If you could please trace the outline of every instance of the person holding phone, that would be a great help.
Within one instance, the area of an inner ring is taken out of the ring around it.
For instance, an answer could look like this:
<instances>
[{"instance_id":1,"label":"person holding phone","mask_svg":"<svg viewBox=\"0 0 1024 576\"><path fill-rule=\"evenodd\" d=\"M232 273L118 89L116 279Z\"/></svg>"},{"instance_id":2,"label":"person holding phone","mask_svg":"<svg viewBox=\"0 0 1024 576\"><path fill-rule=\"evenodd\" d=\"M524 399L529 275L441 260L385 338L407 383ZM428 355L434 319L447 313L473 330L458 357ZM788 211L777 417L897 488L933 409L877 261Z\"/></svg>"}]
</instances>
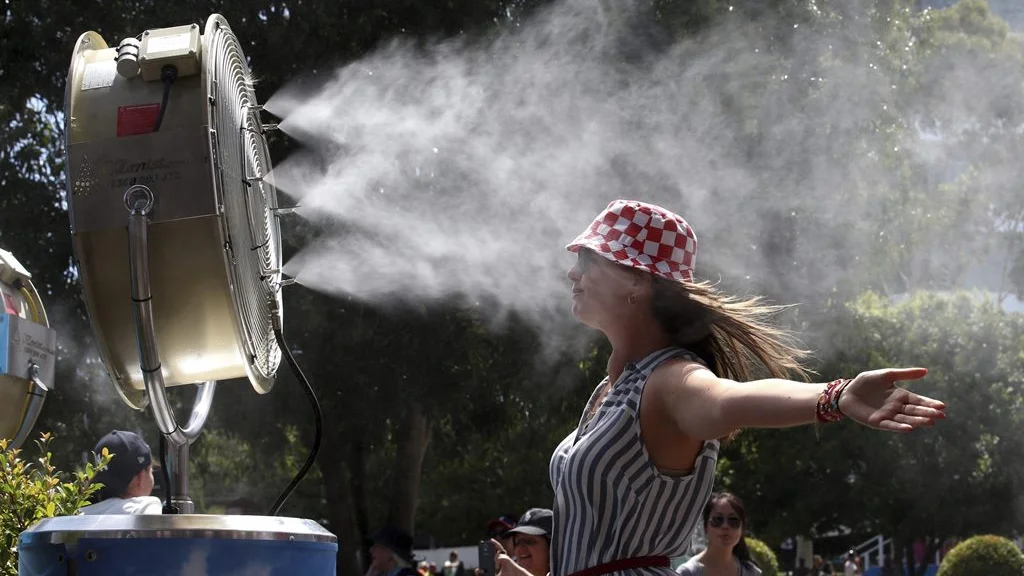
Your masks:
<instances>
[{"instance_id":1,"label":"person holding phone","mask_svg":"<svg viewBox=\"0 0 1024 576\"><path fill-rule=\"evenodd\" d=\"M549 475L555 493L550 568L551 576L597 576L620 573L674 576L669 559L686 553L692 533L711 494L720 440L743 428L781 428L849 419L876 429L905 433L945 418L944 404L896 386L897 382L922 378L928 372L922 368L874 370L826 383L807 384L808 370L802 365L805 355L788 332L772 325L769 319L781 308L765 305L759 298L741 299L724 294L695 276L697 240L692 228L682 217L659 206L632 200L615 200L566 248L578 256L567 275L571 285L573 315L582 323L604 333L612 347L604 380L596 387L584 409L578 427L559 444L550 460ZM502 576L527 575L506 554L497 555ZM770 378L752 380L762 373Z\"/></svg>"},{"instance_id":2,"label":"person holding phone","mask_svg":"<svg viewBox=\"0 0 1024 576\"><path fill-rule=\"evenodd\" d=\"M516 527L509 531L513 540L513 550L516 563L523 568L533 576L545 576L549 573L550 549L550 540L553 527L553 514L550 509L538 508L533 508L524 513L517 523Z\"/></svg>"},{"instance_id":3,"label":"person holding phone","mask_svg":"<svg viewBox=\"0 0 1024 576\"><path fill-rule=\"evenodd\" d=\"M752 557L745 541L745 529L747 525L746 510L741 500L731 493L721 492L711 496L703 511L703 524L707 538L707 548L690 559L675 570L680 576L708 576L714 574L724 574L742 576L757 576L763 573Z\"/></svg>"}]
</instances>

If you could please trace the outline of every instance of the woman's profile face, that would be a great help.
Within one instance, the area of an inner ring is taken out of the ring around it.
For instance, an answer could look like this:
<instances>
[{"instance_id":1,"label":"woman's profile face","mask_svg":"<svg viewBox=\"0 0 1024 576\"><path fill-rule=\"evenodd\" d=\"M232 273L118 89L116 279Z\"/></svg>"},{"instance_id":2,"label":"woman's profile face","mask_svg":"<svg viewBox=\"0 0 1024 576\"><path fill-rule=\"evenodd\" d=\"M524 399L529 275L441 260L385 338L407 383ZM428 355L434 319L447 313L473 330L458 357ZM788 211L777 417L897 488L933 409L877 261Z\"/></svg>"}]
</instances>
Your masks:
<instances>
[{"instance_id":1,"label":"woman's profile face","mask_svg":"<svg viewBox=\"0 0 1024 576\"><path fill-rule=\"evenodd\" d=\"M588 249L581 249L577 254L577 260L567 275L572 284L573 314L579 321L593 328L602 329L616 322L618 317L630 313L628 300L631 294L638 295L640 289L635 272L625 266L617 264Z\"/></svg>"},{"instance_id":2,"label":"woman's profile face","mask_svg":"<svg viewBox=\"0 0 1024 576\"><path fill-rule=\"evenodd\" d=\"M719 500L714 503L705 528L709 542L726 547L730 549L736 546L743 535L743 522L739 515L726 500Z\"/></svg>"}]
</instances>

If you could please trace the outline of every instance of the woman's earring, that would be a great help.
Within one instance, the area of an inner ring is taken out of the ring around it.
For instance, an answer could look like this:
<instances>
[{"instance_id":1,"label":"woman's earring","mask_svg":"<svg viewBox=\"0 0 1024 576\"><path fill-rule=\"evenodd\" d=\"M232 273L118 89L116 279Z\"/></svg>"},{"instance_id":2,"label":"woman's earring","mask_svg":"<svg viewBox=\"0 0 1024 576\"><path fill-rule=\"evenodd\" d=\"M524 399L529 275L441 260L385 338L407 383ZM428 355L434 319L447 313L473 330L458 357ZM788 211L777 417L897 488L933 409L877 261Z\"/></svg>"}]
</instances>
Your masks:
<instances>
[{"instance_id":1,"label":"woman's earring","mask_svg":"<svg viewBox=\"0 0 1024 576\"><path fill-rule=\"evenodd\" d=\"M627 298L628 303L631 304L636 304L637 300L637 298L635 294L630 294Z\"/></svg>"}]
</instances>

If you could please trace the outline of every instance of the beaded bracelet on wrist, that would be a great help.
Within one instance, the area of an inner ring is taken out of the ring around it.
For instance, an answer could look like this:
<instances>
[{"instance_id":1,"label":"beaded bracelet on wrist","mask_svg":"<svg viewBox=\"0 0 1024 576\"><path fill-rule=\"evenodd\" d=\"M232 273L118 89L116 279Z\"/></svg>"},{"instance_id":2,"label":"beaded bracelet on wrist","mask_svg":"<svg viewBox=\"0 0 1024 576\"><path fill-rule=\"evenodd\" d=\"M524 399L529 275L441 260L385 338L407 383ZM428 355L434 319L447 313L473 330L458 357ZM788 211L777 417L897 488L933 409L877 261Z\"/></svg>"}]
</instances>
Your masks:
<instances>
[{"instance_id":1,"label":"beaded bracelet on wrist","mask_svg":"<svg viewBox=\"0 0 1024 576\"><path fill-rule=\"evenodd\" d=\"M845 416L839 408L839 400L842 393L851 381L850 379L837 379L827 384L825 388L820 395L816 407L816 421L822 423L841 421Z\"/></svg>"}]
</instances>

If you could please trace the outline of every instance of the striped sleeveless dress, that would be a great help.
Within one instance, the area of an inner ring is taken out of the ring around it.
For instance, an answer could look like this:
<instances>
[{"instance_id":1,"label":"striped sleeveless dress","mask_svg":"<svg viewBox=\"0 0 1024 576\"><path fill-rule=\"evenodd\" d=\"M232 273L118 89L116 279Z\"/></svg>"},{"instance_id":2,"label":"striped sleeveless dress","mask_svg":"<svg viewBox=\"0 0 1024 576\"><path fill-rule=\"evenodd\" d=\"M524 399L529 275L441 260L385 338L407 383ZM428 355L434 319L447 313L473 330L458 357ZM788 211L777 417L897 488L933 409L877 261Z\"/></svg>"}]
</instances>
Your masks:
<instances>
[{"instance_id":1,"label":"striped sleeveless dress","mask_svg":"<svg viewBox=\"0 0 1024 576\"><path fill-rule=\"evenodd\" d=\"M667 359L680 357L700 362L696 356L682 348L667 348L650 354L637 364L628 364L619 379L610 390L593 418L588 417L607 380L603 381L592 394L578 427L558 445L550 461L549 476L555 493L554 524L551 546L551 576L564 576L611 561L647 556L680 556L687 552L691 537L712 490L719 447L718 441L706 441L696 460L694 469L686 475L672 476L661 473L650 460L640 435L639 406L645 383L656 367ZM627 569L616 574L634 576L654 574L676 576L669 567Z\"/></svg>"}]
</instances>

